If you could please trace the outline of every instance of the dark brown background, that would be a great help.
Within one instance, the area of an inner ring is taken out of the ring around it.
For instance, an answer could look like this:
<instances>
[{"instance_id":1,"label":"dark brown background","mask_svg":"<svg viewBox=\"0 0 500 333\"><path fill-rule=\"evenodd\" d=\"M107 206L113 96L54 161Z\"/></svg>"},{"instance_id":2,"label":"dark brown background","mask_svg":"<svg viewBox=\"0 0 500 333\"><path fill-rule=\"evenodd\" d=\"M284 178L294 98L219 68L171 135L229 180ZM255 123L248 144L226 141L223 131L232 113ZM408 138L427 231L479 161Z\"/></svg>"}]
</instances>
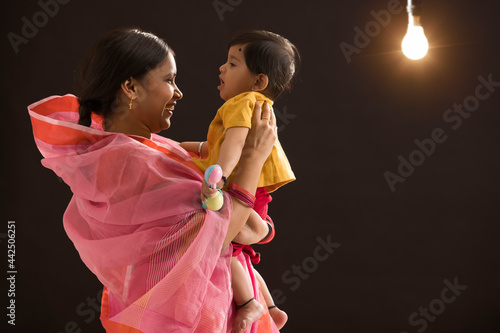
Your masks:
<instances>
[{"instance_id":1,"label":"dark brown background","mask_svg":"<svg viewBox=\"0 0 500 333\"><path fill-rule=\"evenodd\" d=\"M277 225L277 236L271 244L259 247L264 259L257 267L278 296L277 300L291 317L283 332L496 332L500 331L498 193L500 86L455 130L442 118L446 111L475 93L479 75L500 82L498 6L495 1L424 1L423 23L432 48L424 60L414 62L404 58L399 49L407 25L407 13L391 14L391 19L348 64L339 46L343 42L355 45L355 26L363 30L374 18L371 13L387 9L388 0L352 1L292 1L232 0L233 10L224 13L222 22L211 1L72 1L60 6L59 10L16 55L6 35L10 32L20 34L25 16L30 22L41 7L35 0L11 1L2 5L1 91L3 167L2 224L0 232L2 266L5 273L7 220L16 220L17 242L16 327L8 326L8 332L102 332L102 328L91 305L102 286L84 265L62 228L62 216L71 194L67 186L40 164L41 155L34 144L26 106L45 97L73 92L73 72L90 44L109 29L125 26L137 26L162 36L177 52L178 84L185 96L176 109L172 128L162 134L177 140L203 140L209 123L221 103L217 90L219 67L226 59L226 42L233 33L244 28L264 28L287 36L300 50L304 61L292 94L277 101L281 140L298 179L275 194L270 211ZM399 154L407 159L417 147L413 141L429 138L435 128L442 128L447 138L403 183L398 183L392 193L383 175L386 170L397 174ZM456 277L458 284L468 286L454 301L439 310L439 302L445 279L453 283ZM410 325L409 316L432 303L440 313L433 321ZM313 260L319 237L341 245L323 261ZM1 290L3 310L7 305L6 291ZM2 310L2 325L8 320Z\"/></svg>"}]
</instances>

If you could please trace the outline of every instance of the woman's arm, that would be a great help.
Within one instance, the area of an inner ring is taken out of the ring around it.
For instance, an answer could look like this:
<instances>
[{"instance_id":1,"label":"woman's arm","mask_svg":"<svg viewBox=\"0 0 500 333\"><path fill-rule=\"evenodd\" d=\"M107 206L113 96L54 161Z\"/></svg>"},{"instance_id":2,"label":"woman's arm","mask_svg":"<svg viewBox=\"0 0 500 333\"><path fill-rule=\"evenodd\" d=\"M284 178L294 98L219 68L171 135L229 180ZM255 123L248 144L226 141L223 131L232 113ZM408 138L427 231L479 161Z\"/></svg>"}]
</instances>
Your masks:
<instances>
[{"instance_id":1,"label":"woman's arm","mask_svg":"<svg viewBox=\"0 0 500 333\"><path fill-rule=\"evenodd\" d=\"M208 144L204 141L202 142L182 142L178 144L187 151L195 154L200 156L201 159L208 157ZM201 143L201 148L200 146Z\"/></svg>"},{"instance_id":2,"label":"woman's arm","mask_svg":"<svg viewBox=\"0 0 500 333\"><path fill-rule=\"evenodd\" d=\"M270 153L277 137L277 133L276 118L267 102L265 101L262 112L259 103L255 103L254 112L252 118L252 127L249 132L242 150L238 168L235 172L232 182L238 185L251 193L255 193L263 165ZM223 243L222 251L226 248L231 241L235 238L247 221L252 210L253 209L236 199L232 198L233 208L230 219L227 233ZM218 191L210 188L203 179L202 181L201 195L203 200L207 197L213 196Z\"/></svg>"},{"instance_id":3,"label":"woman's arm","mask_svg":"<svg viewBox=\"0 0 500 333\"><path fill-rule=\"evenodd\" d=\"M240 159L238 168L233 178L233 182L251 193L255 193L263 165L269 155L277 137L276 119L274 114L268 104L264 103L262 113L259 103L255 103L254 113L252 119L252 127L249 132L244 145ZM238 200L233 198L233 209L227 233L223 245L223 251L240 231L248 219L252 208L245 205Z\"/></svg>"}]
</instances>

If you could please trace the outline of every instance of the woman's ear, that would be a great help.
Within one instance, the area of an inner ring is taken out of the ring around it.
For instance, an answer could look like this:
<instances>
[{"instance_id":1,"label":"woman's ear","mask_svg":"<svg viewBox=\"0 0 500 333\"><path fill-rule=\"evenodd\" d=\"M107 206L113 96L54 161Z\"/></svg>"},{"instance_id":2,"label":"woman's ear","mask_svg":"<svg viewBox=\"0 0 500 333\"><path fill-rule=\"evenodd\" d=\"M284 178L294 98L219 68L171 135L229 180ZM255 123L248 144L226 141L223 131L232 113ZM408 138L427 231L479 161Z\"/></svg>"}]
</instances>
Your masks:
<instances>
[{"instance_id":1,"label":"woman's ear","mask_svg":"<svg viewBox=\"0 0 500 333\"><path fill-rule=\"evenodd\" d=\"M265 90L268 86L269 82L269 79L267 75L262 73L256 76L256 80L253 87L252 86L252 91L260 92Z\"/></svg>"},{"instance_id":2,"label":"woman's ear","mask_svg":"<svg viewBox=\"0 0 500 333\"><path fill-rule=\"evenodd\" d=\"M137 97L135 85L136 84L136 80L134 78L130 77L130 78L123 82L121 85L122 92L130 99L134 99Z\"/></svg>"}]
</instances>

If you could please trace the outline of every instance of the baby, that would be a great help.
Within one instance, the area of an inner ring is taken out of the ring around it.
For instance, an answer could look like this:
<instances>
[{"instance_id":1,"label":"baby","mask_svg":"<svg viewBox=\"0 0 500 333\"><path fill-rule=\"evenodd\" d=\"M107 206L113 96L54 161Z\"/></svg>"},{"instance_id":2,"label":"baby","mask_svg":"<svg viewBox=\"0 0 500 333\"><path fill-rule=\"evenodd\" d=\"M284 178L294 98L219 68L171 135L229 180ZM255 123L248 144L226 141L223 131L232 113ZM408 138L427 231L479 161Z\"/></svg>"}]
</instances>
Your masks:
<instances>
[{"instance_id":1,"label":"baby","mask_svg":"<svg viewBox=\"0 0 500 333\"><path fill-rule=\"evenodd\" d=\"M263 31L247 31L237 34L229 43L227 62L220 67L220 97L226 101L218 111L209 128L206 144L199 142L197 154L201 157L192 159L203 172L211 165L216 164L221 166L225 180L219 183L218 187L225 188L230 184L239 160L246 137L251 126L252 113L255 103L268 103L272 105L274 100L290 87L298 59L297 48L286 39L274 33ZM269 242L274 236L274 225L267 213L268 209L267 205L271 200L270 192L295 179L287 158L277 139L270 155L263 166L255 198L254 209L244 227L233 241L233 256L231 264L232 286L237 311L233 332L243 332L262 316L266 310L254 299L252 287L245 274L244 268L235 256L242 251L249 253L254 263L258 263L258 256L248 244L261 244ZM276 307L262 277L255 271L271 316L279 329L287 322L287 314ZM180 144L188 151L195 152L197 143L188 142Z\"/></svg>"}]
</instances>

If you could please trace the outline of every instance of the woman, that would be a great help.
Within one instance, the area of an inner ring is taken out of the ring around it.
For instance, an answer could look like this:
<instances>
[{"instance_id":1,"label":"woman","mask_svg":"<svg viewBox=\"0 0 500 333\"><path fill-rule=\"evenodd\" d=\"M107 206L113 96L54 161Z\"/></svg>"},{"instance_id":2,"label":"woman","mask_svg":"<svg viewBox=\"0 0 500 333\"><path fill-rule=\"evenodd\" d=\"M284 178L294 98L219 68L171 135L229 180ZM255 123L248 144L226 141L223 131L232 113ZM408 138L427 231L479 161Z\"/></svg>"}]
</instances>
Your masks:
<instances>
[{"instance_id":1,"label":"woman","mask_svg":"<svg viewBox=\"0 0 500 333\"><path fill-rule=\"evenodd\" d=\"M224 208L217 213L201 210L200 190L209 195L213 193L204 182L201 173L190 159L190 155L175 142L154 134L170 127L175 104L183 97L175 83L176 66L173 52L164 41L152 34L135 29L119 29L108 33L95 43L87 55L80 70L78 96L53 96L29 106L36 144L44 157L41 164L57 173L71 188L74 195L63 217L65 229L84 262L104 285L101 320L107 332L225 332L231 330L235 307L231 305L230 276L231 241L241 229L250 214L250 207L226 194ZM255 192L261 168L276 139L275 115L265 106L262 112L256 104L252 128L247 137L240 161L240 171L232 181L242 189L240 195L247 196ZM251 328L251 332L277 332L267 313ZM246 270L254 285L256 298L263 303L248 256Z\"/></svg>"}]
</instances>

